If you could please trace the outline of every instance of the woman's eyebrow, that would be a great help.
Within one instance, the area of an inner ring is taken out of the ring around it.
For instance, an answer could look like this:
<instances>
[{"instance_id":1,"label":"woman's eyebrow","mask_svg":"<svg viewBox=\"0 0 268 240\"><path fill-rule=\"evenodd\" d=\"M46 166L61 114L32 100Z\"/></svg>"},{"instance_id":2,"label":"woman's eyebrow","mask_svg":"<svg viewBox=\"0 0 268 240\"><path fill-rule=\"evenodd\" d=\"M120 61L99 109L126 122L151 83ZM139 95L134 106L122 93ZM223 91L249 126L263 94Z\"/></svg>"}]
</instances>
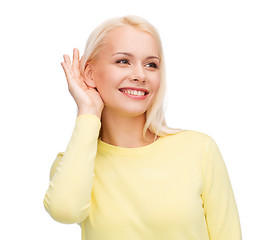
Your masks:
<instances>
[{"instance_id":1,"label":"woman's eyebrow","mask_svg":"<svg viewBox=\"0 0 268 240\"><path fill-rule=\"evenodd\" d=\"M133 57L133 54L126 52L117 52L112 55L113 56L118 54L122 55L126 55L132 57Z\"/></svg>"},{"instance_id":2,"label":"woman's eyebrow","mask_svg":"<svg viewBox=\"0 0 268 240\"><path fill-rule=\"evenodd\" d=\"M160 61L159 57L155 56L148 56L146 59L146 60L151 59L158 59L156 60Z\"/></svg>"},{"instance_id":3,"label":"woman's eyebrow","mask_svg":"<svg viewBox=\"0 0 268 240\"><path fill-rule=\"evenodd\" d=\"M128 52L117 52L115 53L111 56L118 55L125 55L131 57L135 56L134 55ZM159 57L155 56L150 56L146 57L146 60L151 59L158 59L160 61Z\"/></svg>"}]
</instances>

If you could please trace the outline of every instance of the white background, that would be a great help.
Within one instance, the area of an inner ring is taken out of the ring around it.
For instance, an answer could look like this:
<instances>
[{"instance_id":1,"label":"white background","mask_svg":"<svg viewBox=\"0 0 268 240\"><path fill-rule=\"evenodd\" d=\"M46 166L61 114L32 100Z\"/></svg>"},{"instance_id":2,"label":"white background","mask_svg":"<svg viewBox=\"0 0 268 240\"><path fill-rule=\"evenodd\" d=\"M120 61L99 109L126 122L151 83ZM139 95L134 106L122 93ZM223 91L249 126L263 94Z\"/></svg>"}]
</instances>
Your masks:
<instances>
[{"instance_id":1,"label":"white background","mask_svg":"<svg viewBox=\"0 0 268 240\"><path fill-rule=\"evenodd\" d=\"M1 82L0 86L1 122L0 126L1 154L0 182L1 186L0 211L1 224L0 239L80 239L80 229L78 225L66 225L56 222L48 215L43 206L43 198L49 183L49 169L58 152L65 150L74 126L76 115L76 105L68 91L65 77L60 64L64 53L71 54L74 46L82 52L88 36L97 25L108 18L133 14L144 17L157 27L162 38L167 68L168 90L166 120L171 127L195 130L205 133L213 138L219 146L227 167L232 184L239 212L244 240L265 239L267 235L268 196L267 191L268 176L267 172L268 126L267 108L268 52L268 14L267 1L254 0L230 0L220 1L214 0L160 1L152 0L130 1L81 1L54 0L40 1L3 1L0 6L1 41L0 46L0 76Z\"/></svg>"}]
</instances>

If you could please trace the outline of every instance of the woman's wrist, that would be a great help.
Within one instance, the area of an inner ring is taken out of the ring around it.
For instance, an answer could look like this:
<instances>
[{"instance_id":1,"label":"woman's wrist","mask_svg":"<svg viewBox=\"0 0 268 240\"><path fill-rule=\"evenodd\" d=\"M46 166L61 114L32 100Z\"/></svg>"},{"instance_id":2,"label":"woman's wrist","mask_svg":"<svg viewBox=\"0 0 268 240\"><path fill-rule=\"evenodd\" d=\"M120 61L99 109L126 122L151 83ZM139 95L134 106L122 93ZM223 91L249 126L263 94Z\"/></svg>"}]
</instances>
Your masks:
<instances>
[{"instance_id":1,"label":"woman's wrist","mask_svg":"<svg viewBox=\"0 0 268 240\"><path fill-rule=\"evenodd\" d=\"M96 116L100 119L101 118L101 114L100 114L95 111L91 109L78 109L77 117L84 114L92 114Z\"/></svg>"}]
</instances>

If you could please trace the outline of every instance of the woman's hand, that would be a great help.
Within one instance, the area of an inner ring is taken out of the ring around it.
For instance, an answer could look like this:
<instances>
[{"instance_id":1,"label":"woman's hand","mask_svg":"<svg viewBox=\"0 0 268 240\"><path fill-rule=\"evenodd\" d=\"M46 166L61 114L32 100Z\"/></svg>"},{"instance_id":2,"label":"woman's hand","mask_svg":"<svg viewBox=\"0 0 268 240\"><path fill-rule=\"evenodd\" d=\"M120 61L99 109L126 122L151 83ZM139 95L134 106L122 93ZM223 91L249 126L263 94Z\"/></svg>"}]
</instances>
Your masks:
<instances>
[{"instance_id":1,"label":"woman's hand","mask_svg":"<svg viewBox=\"0 0 268 240\"><path fill-rule=\"evenodd\" d=\"M79 61L79 53L78 49L74 48L73 51L73 60L72 64L69 55L64 55L64 60L61 64L64 70L65 74L68 84L68 88L76 103L78 108L78 115L90 113L95 115L101 119L101 115L104 105L103 101L100 95L95 88L87 86L84 80L85 80L80 71L80 65L82 57Z\"/></svg>"}]
</instances>

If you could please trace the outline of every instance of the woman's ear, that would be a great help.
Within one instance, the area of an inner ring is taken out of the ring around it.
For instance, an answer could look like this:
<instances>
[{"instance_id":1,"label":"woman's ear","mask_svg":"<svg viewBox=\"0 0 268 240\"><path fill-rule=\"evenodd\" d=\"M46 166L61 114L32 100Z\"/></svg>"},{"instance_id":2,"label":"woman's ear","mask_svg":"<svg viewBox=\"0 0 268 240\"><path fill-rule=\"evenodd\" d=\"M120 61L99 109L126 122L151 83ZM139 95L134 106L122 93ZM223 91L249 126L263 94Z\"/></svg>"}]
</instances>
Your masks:
<instances>
[{"instance_id":1,"label":"woman's ear","mask_svg":"<svg viewBox=\"0 0 268 240\"><path fill-rule=\"evenodd\" d=\"M91 65L88 63L87 62L85 67L84 74L84 81L88 87L90 87L95 88L96 86L94 80L93 73L93 69L92 65Z\"/></svg>"}]
</instances>

